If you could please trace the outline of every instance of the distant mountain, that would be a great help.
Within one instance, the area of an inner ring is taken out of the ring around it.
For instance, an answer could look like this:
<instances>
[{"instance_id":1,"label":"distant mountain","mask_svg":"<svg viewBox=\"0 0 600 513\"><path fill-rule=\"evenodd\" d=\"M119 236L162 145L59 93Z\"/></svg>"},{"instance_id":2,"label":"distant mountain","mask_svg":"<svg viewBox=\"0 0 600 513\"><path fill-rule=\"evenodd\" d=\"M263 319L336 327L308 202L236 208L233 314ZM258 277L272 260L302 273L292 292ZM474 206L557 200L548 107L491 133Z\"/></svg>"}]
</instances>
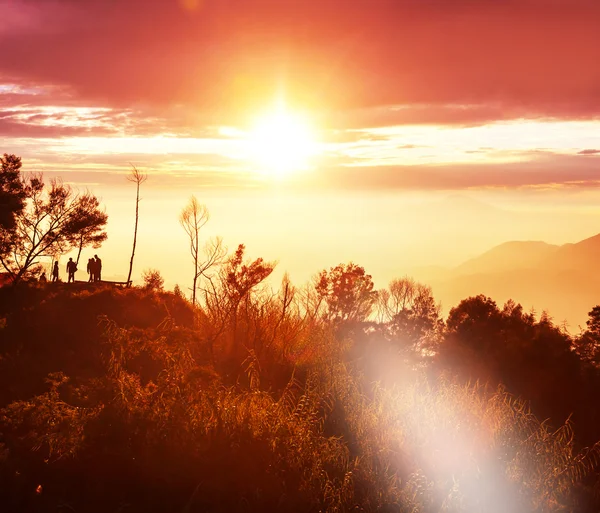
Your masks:
<instances>
[{"instance_id":1,"label":"distant mountain","mask_svg":"<svg viewBox=\"0 0 600 513\"><path fill-rule=\"evenodd\" d=\"M538 241L511 241L497 246L477 257L469 260L454 269L454 274L472 274L503 271L519 269L530 269L539 266L541 262L548 258L559 250L560 246L553 245Z\"/></svg>"},{"instance_id":2,"label":"distant mountain","mask_svg":"<svg viewBox=\"0 0 600 513\"><path fill-rule=\"evenodd\" d=\"M586 270L594 274L598 274L600 270L600 234L599 234L574 244L565 244L552 254L542 263L545 268L556 270L560 269L565 270L571 269L580 270Z\"/></svg>"},{"instance_id":3,"label":"distant mountain","mask_svg":"<svg viewBox=\"0 0 600 513\"><path fill-rule=\"evenodd\" d=\"M521 303L526 310L533 309L539 314L546 309L558 324L566 320L572 331L577 331L579 326L584 326L589 311L600 302L600 234L577 243L558 246L537 241L513 241L502 244L443 273L438 270L427 279L423 274L418 278L432 285L435 297L441 300L446 313L463 299L478 294L484 294L495 300L500 306L509 299Z\"/></svg>"}]
</instances>

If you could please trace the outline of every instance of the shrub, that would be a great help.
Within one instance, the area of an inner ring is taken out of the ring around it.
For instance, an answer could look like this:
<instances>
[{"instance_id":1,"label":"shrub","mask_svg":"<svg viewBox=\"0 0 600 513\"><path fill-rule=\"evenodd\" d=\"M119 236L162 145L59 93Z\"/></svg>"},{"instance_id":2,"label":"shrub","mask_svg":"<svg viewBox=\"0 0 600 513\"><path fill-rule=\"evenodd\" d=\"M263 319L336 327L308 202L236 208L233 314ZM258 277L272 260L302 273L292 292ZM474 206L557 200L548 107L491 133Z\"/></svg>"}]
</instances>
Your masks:
<instances>
[{"instance_id":1,"label":"shrub","mask_svg":"<svg viewBox=\"0 0 600 513\"><path fill-rule=\"evenodd\" d=\"M159 270L153 269L148 269L143 272L142 276L144 284L144 288L155 291L162 291L164 288L164 280Z\"/></svg>"}]
</instances>

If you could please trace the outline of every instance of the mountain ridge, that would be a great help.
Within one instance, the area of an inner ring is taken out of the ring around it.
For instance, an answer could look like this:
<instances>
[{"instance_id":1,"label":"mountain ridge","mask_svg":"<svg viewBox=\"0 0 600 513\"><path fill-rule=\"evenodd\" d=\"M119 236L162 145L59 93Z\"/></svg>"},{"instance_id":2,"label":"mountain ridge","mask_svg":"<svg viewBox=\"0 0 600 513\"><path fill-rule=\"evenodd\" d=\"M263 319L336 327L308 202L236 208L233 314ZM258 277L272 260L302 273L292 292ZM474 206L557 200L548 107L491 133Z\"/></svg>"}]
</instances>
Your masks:
<instances>
[{"instance_id":1,"label":"mountain ridge","mask_svg":"<svg viewBox=\"0 0 600 513\"><path fill-rule=\"evenodd\" d=\"M418 277L432 286L436 298L441 301L446 313L466 297L482 294L490 297L501 304L511 298L522 305L526 310L533 309L538 312L546 311L558 322L566 321L571 328L584 327L588 312L600 302L600 233L579 241L560 245L551 244L541 241L508 241L443 272L439 271L427 279L424 274Z\"/></svg>"}]
</instances>

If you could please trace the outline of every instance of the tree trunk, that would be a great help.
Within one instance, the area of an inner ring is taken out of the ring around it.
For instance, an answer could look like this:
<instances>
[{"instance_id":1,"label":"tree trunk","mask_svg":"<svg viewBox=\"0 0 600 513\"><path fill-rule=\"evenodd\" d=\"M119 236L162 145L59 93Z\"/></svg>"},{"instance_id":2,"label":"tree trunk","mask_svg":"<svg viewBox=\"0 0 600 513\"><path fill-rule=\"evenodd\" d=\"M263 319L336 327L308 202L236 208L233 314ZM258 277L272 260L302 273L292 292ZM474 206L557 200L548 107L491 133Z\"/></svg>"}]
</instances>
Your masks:
<instances>
[{"instance_id":1,"label":"tree trunk","mask_svg":"<svg viewBox=\"0 0 600 513\"><path fill-rule=\"evenodd\" d=\"M132 253L131 257L130 262L129 272L127 280L127 287L130 287L131 276L132 274L133 262L135 253L137 237L137 233L139 212L139 191L140 185L139 180L137 184L136 201L136 213L135 220L134 235Z\"/></svg>"},{"instance_id":2,"label":"tree trunk","mask_svg":"<svg viewBox=\"0 0 600 513\"><path fill-rule=\"evenodd\" d=\"M76 265L79 265L79 262L82 250L83 244L83 235L80 240L79 250L78 253L76 261Z\"/></svg>"},{"instance_id":3,"label":"tree trunk","mask_svg":"<svg viewBox=\"0 0 600 513\"><path fill-rule=\"evenodd\" d=\"M194 265L195 269L193 283L192 298L192 302L195 307L196 305L196 292L198 276L198 262L199 246L198 248L199 240L199 233L198 228L196 228L195 239L196 239L195 244Z\"/></svg>"},{"instance_id":4,"label":"tree trunk","mask_svg":"<svg viewBox=\"0 0 600 513\"><path fill-rule=\"evenodd\" d=\"M192 302L195 307L196 303L196 289L197 279L198 277L196 273L193 280L192 300Z\"/></svg>"}]
</instances>

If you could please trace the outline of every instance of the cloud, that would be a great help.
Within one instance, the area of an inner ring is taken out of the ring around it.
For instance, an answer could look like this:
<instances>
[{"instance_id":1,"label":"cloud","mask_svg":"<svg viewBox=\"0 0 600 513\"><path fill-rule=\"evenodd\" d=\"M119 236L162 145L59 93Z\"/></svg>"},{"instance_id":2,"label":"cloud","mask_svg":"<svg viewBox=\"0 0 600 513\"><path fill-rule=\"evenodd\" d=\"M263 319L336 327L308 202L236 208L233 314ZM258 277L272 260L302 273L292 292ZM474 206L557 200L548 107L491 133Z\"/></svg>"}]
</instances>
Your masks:
<instances>
[{"instance_id":1,"label":"cloud","mask_svg":"<svg viewBox=\"0 0 600 513\"><path fill-rule=\"evenodd\" d=\"M587 63L600 61L600 3L596 0L515 0L467 2L460 0L328 0L297 2L273 2L266 0L141 1L109 2L102 0L0 0L0 19L11 19L0 28L0 138L8 151L14 151L50 170L59 168L59 156L69 173L126 169L128 160L139 162L176 184L207 177L206 184L253 184L238 161L194 154L194 140L226 140L219 126L246 128L257 114L282 94L295 106L312 114L328 148L322 171L298 179L299 183L345 188L438 188L579 186L597 183L594 161L533 148L544 145L553 150L582 155L600 154L592 134L560 143L539 126L508 124L493 142L494 122L527 119L581 120L600 119L600 68ZM414 125L491 128L475 138L455 137L451 131L393 134L383 128ZM163 141L170 136L184 139L173 153ZM83 139L109 139L103 155L100 143ZM144 144L158 146L144 154ZM456 164L467 155L470 164ZM484 164L503 157L504 163Z\"/></svg>"},{"instance_id":2,"label":"cloud","mask_svg":"<svg viewBox=\"0 0 600 513\"><path fill-rule=\"evenodd\" d=\"M58 138L91 135L115 135L114 129L103 127L94 127L94 128L78 126L55 126L33 125L16 121L9 118L0 119L0 136L8 138L10 137L29 138ZM8 141L4 144L8 145Z\"/></svg>"},{"instance_id":3,"label":"cloud","mask_svg":"<svg viewBox=\"0 0 600 513\"><path fill-rule=\"evenodd\" d=\"M585 159L581 159L574 155L559 155L548 152L535 151L517 153L522 157L521 161L504 163L473 163L438 165L407 165L349 166L345 165L331 166L307 177L298 177L296 187L324 187L343 190L458 190L495 188L508 189L560 187L573 188L597 187L600 182L600 171L594 163Z\"/></svg>"},{"instance_id":4,"label":"cloud","mask_svg":"<svg viewBox=\"0 0 600 513\"><path fill-rule=\"evenodd\" d=\"M597 187L600 182L600 169L591 160L572 155L558 155L547 152L533 152L532 156L522 152L522 160L515 162L487 164L480 163L437 165L349 165L352 161L330 159L325 166L310 173L298 173L278 185L283 189L287 187L294 190L358 190L363 191L424 190L438 190L558 188L576 188ZM25 171L42 171L49 176L60 176L72 182L97 183L107 186L123 186L124 174L129 172L130 162L152 174L152 187L182 189L192 186L200 188L211 187L232 187L244 189L268 186L263 177L237 161L218 154L178 154L156 155L131 153L123 154L79 154L71 152L40 151L32 139L28 150L22 152Z\"/></svg>"},{"instance_id":5,"label":"cloud","mask_svg":"<svg viewBox=\"0 0 600 513\"><path fill-rule=\"evenodd\" d=\"M491 101L490 103L472 104L418 104L388 105L377 107L331 111L322 117L324 124L338 129L342 127L354 130L405 125L416 125L479 126L494 122L522 119L558 119L581 120L600 119L600 111L590 110L587 105L564 102L556 102L552 104L525 105Z\"/></svg>"},{"instance_id":6,"label":"cloud","mask_svg":"<svg viewBox=\"0 0 600 513\"><path fill-rule=\"evenodd\" d=\"M446 117L450 122L475 123L515 116L587 117L600 115L600 68L585 64L600 61L600 2L589 0L566 2L531 0L492 2L390 0L327 0L299 2L268 2L264 0L203 1L194 9L183 9L181 3L169 0L120 2L56 0L0 2L0 17L15 16L17 27L0 33L0 75L10 75L24 81L67 86L87 105L142 109L179 105L202 112L203 117L235 124L283 91L296 104L319 111L366 110L398 105L417 107L392 112L402 122L438 122ZM477 109L459 107L480 105Z\"/></svg>"},{"instance_id":7,"label":"cloud","mask_svg":"<svg viewBox=\"0 0 600 513\"><path fill-rule=\"evenodd\" d=\"M201 137L222 138L217 127L206 126L199 116L179 108L135 110L130 108L90 107L79 101L73 99L71 95L59 88L32 86L3 85L0 82L0 135L7 137L37 137L102 136L110 135L119 136L150 136L170 134L185 137Z\"/></svg>"}]
</instances>

